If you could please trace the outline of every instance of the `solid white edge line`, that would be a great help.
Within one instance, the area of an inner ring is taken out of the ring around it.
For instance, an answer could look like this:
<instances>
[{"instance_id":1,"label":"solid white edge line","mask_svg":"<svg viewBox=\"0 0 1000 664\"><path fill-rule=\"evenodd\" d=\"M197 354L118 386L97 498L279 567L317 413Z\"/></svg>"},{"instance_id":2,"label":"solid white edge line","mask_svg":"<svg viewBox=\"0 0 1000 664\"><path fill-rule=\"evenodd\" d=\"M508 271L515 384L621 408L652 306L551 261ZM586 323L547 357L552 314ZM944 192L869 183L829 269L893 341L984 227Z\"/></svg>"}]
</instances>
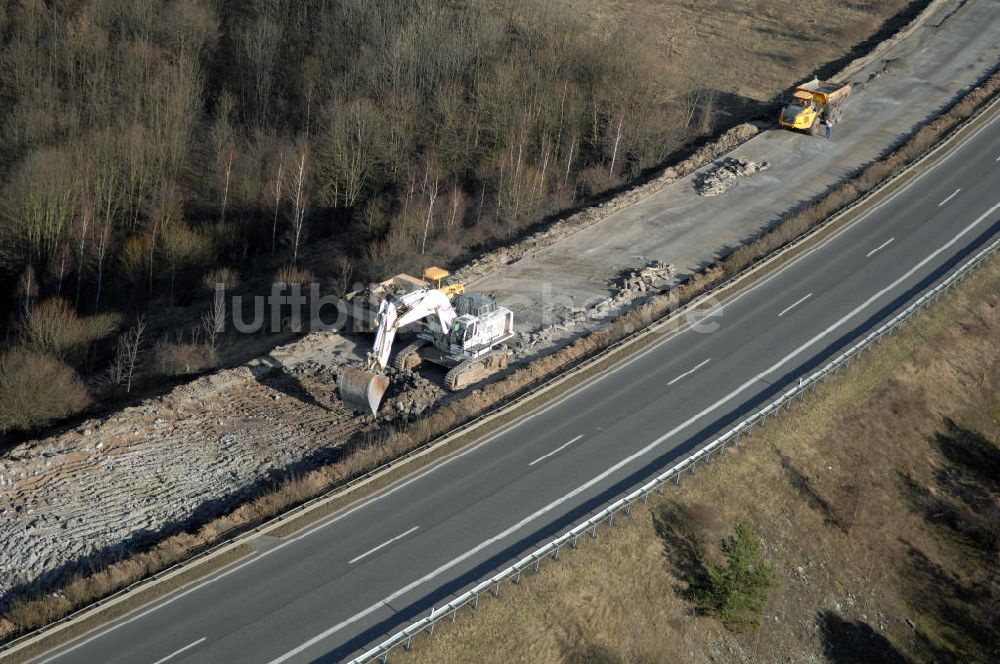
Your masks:
<instances>
[{"instance_id":1,"label":"solid white edge line","mask_svg":"<svg viewBox=\"0 0 1000 664\"><path fill-rule=\"evenodd\" d=\"M782 317L783 315L802 303L809 299L813 295L812 291L806 295L795 302L778 313L778 317Z\"/></svg>"},{"instance_id":2,"label":"solid white edge line","mask_svg":"<svg viewBox=\"0 0 1000 664\"><path fill-rule=\"evenodd\" d=\"M671 386L682 379L692 374L710 362L712 358L708 358L693 368L679 375L667 383L667 387Z\"/></svg>"},{"instance_id":3,"label":"solid white edge line","mask_svg":"<svg viewBox=\"0 0 1000 664\"><path fill-rule=\"evenodd\" d=\"M414 532L420 527L415 525L414 527L401 534L394 537L348 561L348 564L352 564L388 546Z\"/></svg>"},{"instance_id":4,"label":"solid white edge line","mask_svg":"<svg viewBox=\"0 0 1000 664\"><path fill-rule=\"evenodd\" d=\"M573 443L577 441L584 436L581 434L574 437L574 438L546 454L529 463L528 466L533 466L541 461L554 455L561 451Z\"/></svg>"},{"instance_id":5,"label":"solid white edge line","mask_svg":"<svg viewBox=\"0 0 1000 664\"><path fill-rule=\"evenodd\" d=\"M208 577L188 588L153 604L136 614L100 629L86 638L61 649L35 664L47 664L85 645L207 586L335 523L355 512L388 496L459 458L472 453L515 428L557 406L562 402L595 385L602 379L638 361L689 328L682 328L666 335L648 348L619 363L596 380L585 382L571 389L548 404L519 419L504 430L486 436L481 441L442 459L429 467L391 485L378 494L362 500L332 517L305 528L299 534L263 551L257 552L244 562ZM949 147L945 155L884 199L870 206L861 215L826 238L785 263L756 283L747 286L724 298L719 305L719 310L743 298L766 285L795 265L859 226L879 210L887 205L952 158L1000 119L1000 114L996 114L982 125ZM909 166L907 172L916 166Z\"/></svg>"},{"instance_id":6,"label":"solid white edge line","mask_svg":"<svg viewBox=\"0 0 1000 664\"><path fill-rule=\"evenodd\" d=\"M431 580L519 530L523 527L607 478L622 468L648 453L679 432L736 397L764 376L778 370L818 341L822 339L886 294L900 285L1000 208L999 202L963 229L950 240L920 261L887 286L878 291L852 310L797 348L766 370L754 376L731 392L686 420L633 454L623 459L587 482L524 518L500 533L486 540L457 557L382 599L369 607L338 623L275 659L270 660L269 664L280 664L301 653L349 625L366 617L426 582Z\"/></svg>"},{"instance_id":7,"label":"solid white edge line","mask_svg":"<svg viewBox=\"0 0 1000 664\"><path fill-rule=\"evenodd\" d=\"M961 192L961 188L957 188L954 192L939 203L937 207L941 207L946 204Z\"/></svg>"},{"instance_id":8,"label":"solid white edge line","mask_svg":"<svg viewBox=\"0 0 1000 664\"><path fill-rule=\"evenodd\" d=\"M182 653L194 647L207 640L207 637L203 637L195 641L154 662L154 664L161 664Z\"/></svg>"},{"instance_id":9,"label":"solid white edge line","mask_svg":"<svg viewBox=\"0 0 1000 664\"><path fill-rule=\"evenodd\" d=\"M895 238L891 237L886 241L882 244L870 251L866 254L866 258L870 258L873 255L893 242Z\"/></svg>"}]
</instances>

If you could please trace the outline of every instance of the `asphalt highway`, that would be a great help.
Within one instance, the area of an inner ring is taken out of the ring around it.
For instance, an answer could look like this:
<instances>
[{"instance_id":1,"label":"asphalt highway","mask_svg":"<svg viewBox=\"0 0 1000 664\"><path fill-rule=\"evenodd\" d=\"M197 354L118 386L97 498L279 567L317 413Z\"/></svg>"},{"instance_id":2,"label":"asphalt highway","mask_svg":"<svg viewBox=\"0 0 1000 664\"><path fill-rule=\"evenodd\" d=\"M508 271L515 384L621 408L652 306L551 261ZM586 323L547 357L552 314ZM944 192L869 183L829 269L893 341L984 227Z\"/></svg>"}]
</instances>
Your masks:
<instances>
[{"instance_id":1,"label":"asphalt highway","mask_svg":"<svg viewBox=\"0 0 1000 664\"><path fill-rule=\"evenodd\" d=\"M259 539L255 556L44 656L38 661L62 663L333 662L351 656L500 568L669 465L902 307L943 276L973 250L1000 232L1000 122L995 120L982 127L945 158L862 219L742 293L720 303L714 315L679 332L518 423L290 539Z\"/></svg>"}]
</instances>

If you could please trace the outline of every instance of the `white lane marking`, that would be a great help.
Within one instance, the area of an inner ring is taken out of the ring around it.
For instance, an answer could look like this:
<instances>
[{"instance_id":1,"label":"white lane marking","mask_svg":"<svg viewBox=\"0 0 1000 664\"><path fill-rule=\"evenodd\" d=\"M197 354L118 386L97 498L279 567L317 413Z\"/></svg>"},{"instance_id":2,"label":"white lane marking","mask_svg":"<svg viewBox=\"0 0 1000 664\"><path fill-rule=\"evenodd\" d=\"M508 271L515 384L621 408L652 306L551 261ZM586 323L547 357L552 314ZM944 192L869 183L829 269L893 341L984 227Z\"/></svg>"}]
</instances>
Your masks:
<instances>
[{"instance_id":1,"label":"white lane marking","mask_svg":"<svg viewBox=\"0 0 1000 664\"><path fill-rule=\"evenodd\" d=\"M550 452L529 463L529 466L533 466L538 463L556 454L570 445L583 437L583 434L577 436Z\"/></svg>"},{"instance_id":2,"label":"white lane marking","mask_svg":"<svg viewBox=\"0 0 1000 664\"><path fill-rule=\"evenodd\" d=\"M800 304L804 302L810 298L814 294L810 292L806 295L795 302L781 311L778 315L778 317L782 317L786 313Z\"/></svg>"},{"instance_id":3,"label":"white lane marking","mask_svg":"<svg viewBox=\"0 0 1000 664\"><path fill-rule=\"evenodd\" d=\"M194 647L207 640L207 637L203 637L195 641L154 662L154 664L161 664L182 653Z\"/></svg>"},{"instance_id":4,"label":"white lane marking","mask_svg":"<svg viewBox=\"0 0 1000 664\"><path fill-rule=\"evenodd\" d=\"M938 204L938 207L942 207L960 193L961 189L959 187L958 189Z\"/></svg>"},{"instance_id":5,"label":"white lane marking","mask_svg":"<svg viewBox=\"0 0 1000 664\"><path fill-rule=\"evenodd\" d=\"M876 253L890 244L894 241L894 237L892 237L874 249L870 251L866 254L866 258L869 258Z\"/></svg>"},{"instance_id":6,"label":"white lane marking","mask_svg":"<svg viewBox=\"0 0 1000 664\"><path fill-rule=\"evenodd\" d=\"M636 452L623 459L587 482L524 518L510 527L368 607L311 638L297 647L270 661L269 664L280 664L294 657L346 627L385 607L412 590L444 573L487 548L500 541L602 481L624 467L650 452L677 433L735 398L764 376L778 370L818 341L822 339L886 294L903 283L919 270L953 245L961 238L1000 208L999 202L943 245L923 259L887 286L878 291L852 310L787 355L769 368L753 377L719 400L689 418Z\"/></svg>"},{"instance_id":7,"label":"white lane marking","mask_svg":"<svg viewBox=\"0 0 1000 664\"><path fill-rule=\"evenodd\" d=\"M548 404L519 419L506 429L495 432L469 447L444 458L431 466L391 485L381 492L359 502L328 519L303 529L300 534L261 552L257 552L247 560L210 577L188 588L152 605L138 613L111 625L37 663L47 664L89 643L177 601L213 583L239 571L292 544L332 525L360 510L381 500L439 470L453 461L473 453L516 428L536 418L585 391L594 387L609 376L639 361L688 329L683 327L666 335L648 348L617 364L597 380L584 382L555 399ZM742 288L723 299L718 308L719 311L772 282L793 267L860 226L882 208L889 205L938 168L948 163L977 138L1000 119L1000 114L995 114L986 123L950 147L942 159L914 177L882 201L870 207L855 219L801 254L787 262L755 284ZM469 283L474 284L486 276ZM913 165L904 172L912 170Z\"/></svg>"},{"instance_id":8,"label":"white lane marking","mask_svg":"<svg viewBox=\"0 0 1000 664\"><path fill-rule=\"evenodd\" d=\"M673 379L667 383L667 386L671 386L682 379L693 373L710 362L712 358L709 358L699 364L693 368L681 374Z\"/></svg>"},{"instance_id":9,"label":"white lane marking","mask_svg":"<svg viewBox=\"0 0 1000 664\"><path fill-rule=\"evenodd\" d=\"M352 564L388 546L414 532L420 527L415 525L414 527L401 534L396 536L360 555L350 560L347 564Z\"/></svg>"}]
</instances>

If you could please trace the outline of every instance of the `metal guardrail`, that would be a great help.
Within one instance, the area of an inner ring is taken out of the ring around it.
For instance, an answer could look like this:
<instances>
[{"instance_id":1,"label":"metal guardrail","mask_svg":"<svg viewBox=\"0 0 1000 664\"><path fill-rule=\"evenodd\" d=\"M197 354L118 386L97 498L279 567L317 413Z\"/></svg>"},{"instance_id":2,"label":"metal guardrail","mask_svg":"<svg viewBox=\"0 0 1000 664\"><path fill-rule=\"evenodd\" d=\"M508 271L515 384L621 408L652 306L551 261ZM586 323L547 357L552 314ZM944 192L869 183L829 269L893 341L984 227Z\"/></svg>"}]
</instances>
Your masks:
<instances>
[{"instance_id":1,"label":"metal guardrail","mask_svg":"<svg viewBox=\"0 0 1000 664\"><path fill-rule=\"evenodd\" d=\"M467 606L476 609L481 595L487 592L495 598L506 581L519 586L522 574L529 570L539 572L542 560L549 558L557 561L563 547L576 548L581 537L585 535L596 538L599 525L606 523L611 527L616 516L630 514L633 505L641 500L646 505L654 493L662 495L668 482L679 484L684 472L692 472L700 464L708 464L713 454L724 454L728 445L738 446L742 437L750 437L758 423L762 429L770 417L777 418L797 400L803 400L809 390L815 391L817 385L881 342L885 336L897 330L968 275L985 260L1000 250L1000 237L977 253L938 285L929 290L900 312L809 376L801 378L796 385L714 440L633 491L612 503L605 509L540 547L521 559L442 606L433 608L428 616L414 622L353 660L350 664L363 664L376 660L386 662L391 651L401 646L408 651L413 638L423 632L433 633L435 625L446 618L455 621L458 610Z\"/></svg>"}]
</instances>

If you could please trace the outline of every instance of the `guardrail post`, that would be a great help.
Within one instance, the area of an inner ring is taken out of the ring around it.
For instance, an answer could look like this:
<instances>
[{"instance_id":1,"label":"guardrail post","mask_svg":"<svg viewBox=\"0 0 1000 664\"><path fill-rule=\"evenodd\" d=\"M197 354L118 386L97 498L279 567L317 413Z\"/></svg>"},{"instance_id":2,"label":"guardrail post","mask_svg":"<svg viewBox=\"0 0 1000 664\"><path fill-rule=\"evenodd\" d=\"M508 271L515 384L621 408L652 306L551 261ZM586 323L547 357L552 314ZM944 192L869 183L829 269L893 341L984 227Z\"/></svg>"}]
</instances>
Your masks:
<instances>
[{"instance_id":1,"label":"guardrail post","mask_svg":"<svg viewBox=\"0 0 1000 664\"><path fill-rule=\"evenodd\" d=\"M555 561L559 561L560 552L561 550L561 546L557 546L559 547L556 547L553 556L553 560Z\"/></svg>"},{"instance_id":2,"label":"guardrail post","mask_svg":"<svg viewBox=\"0 0 1000 664\"><path fill-rule=\"evenodd\" d=\"M411 644L412 636L408 635L407 634L407 638L404 644L404 651L408 651L407 652L411 651Z\"/></svg>"},{"instance_id":3,"label":"guardrail post","mask_svg":"<svg viewBox=\"0 0 1000 664\"><path fill-rule=\"evenodd\" d=\"M540 569L540 558L536 558L533 570L536 573L538 573Z\"/></svg>"},{"instance_id":4,"label":"guardrail post","mask_svg":"<svg viewBox=\"0 0 1000 664\"><path fill-rule=\"evenodd\" d=\"M478 609L479 593L474 593L473 598L472 608L474 611Z\"/></svg>"},{"instance_id":5,"label":"guardrail post","mask_svg":"<svg viewBox=\"0 0 1000 664\"><path fill-rule=\"evenodd\" d=\"M457 607L452 611L451 617L451 621L453 624L456 620L457 618Z\"/></svg>"},{"instance_id":6,"label":"guardrail post","mask_svg":"<svg viewBox=\"0 0 1000 664\"><path fill-rule=\"evenodd\" d=\"M428 631L429 635L433 635L435 624L436 626L436 622L437 621L432 618L429 625ZM433 609L432 611L432 616L433 614Z\"/></svg>"},{"instance_id":7,"label":"guardrail post","mask_svg":"<svg viewBox=\"0 0 1000 664\"><path fill-rule=\"evenodd\" d=\"M648 492L644 492L643 497L643 501L644 505L648 506L650 501L651 493L651 492L646 491Z\"/></svg>"},{"instance_id":8,"label":"guardrail post","mask_svg":"<svg viewBox=\"0 0 1000 664\"><path fill-rule=\"evenodd\" d=\"M592 527L590 531L590 535L592 539L596 539L597 535L597 525L595 522Z\"/></svg>"},{"instance_id":9,"label":"guardrail post","mask_svg":"<svg viewBox=\"0 0 1000 664\"><path fill-rule=\"evenodd\" d=\"M497 598L499 595L500 582L498 581L491 592L494 598Z\"/></svg>"},{"instance_id":10,"label":"guardrail post","mask_svg":"<svg viewBox=\"0 0 1000 664\"><path fill-rule=\"evenodd\" d=\"M521 569L518 569L512 581L513 585L520 585Z\"/></svg>"},{"instance_id":11,"label":"guardrail post","mask_svg":"<svg viewBox=\"0 0 1000 664\"><path fill-rule=\"evenodd\" d=\"M579 535L573 537L570 544L571 548L576 549L578 548L578 539Z\"/></svg>"},{"instance_id":12,"label":"guardrail post","mask_svg":"<svg viewBox=\"0 0 1000 664\"><path fill-rule=\"evenodd\" d=\"M389 651L385 651L381 656L380 660L382 664L386 664L386 663L388 659L388 655Z\"/></svg>"}]
</instances>

